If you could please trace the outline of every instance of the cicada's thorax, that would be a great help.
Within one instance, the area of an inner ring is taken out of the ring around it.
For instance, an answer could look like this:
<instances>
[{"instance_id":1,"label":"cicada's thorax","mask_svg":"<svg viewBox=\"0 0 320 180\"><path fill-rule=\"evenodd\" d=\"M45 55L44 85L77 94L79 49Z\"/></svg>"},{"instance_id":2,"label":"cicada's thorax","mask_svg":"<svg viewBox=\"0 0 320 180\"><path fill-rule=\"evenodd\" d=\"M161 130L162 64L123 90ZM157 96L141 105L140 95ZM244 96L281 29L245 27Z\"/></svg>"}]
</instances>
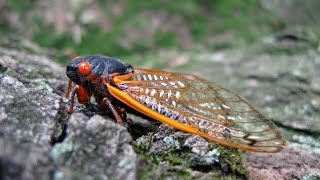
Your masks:
<instances>
[{"instance_id":1,"label":"cicada's thorax","mask_svg":"<svg viewBox=\"0 0 320 180\"><path fill-rule=\"evenodd\" d=\"M95 98L96 102L101 102L103 98L111 98L111 96L108 90L104 84L104 80L102 80L108 76L108 63L107 59L103 58L99 58L99 60L96 59L98 58L92 58L84 57L89 60L88 61L90 64L92 68L91 73L86 77L86 80L83 86L88 92L89 94Z\"/></svg>"},{"instance_id":2,"label":"cicada's thorax","mask_svg":"<svg viewBox=\"0 0 320 180\"><path fill-rule=\"evenodd\" d=\"M103 109L106 108L103 104L100 103L102 102L104 98L113 99L111 95L108 90L107 86L104 83L102 79L104 78L103 75L101 78L100 76L96 82L98 84L95 84L94 88L92 90L92 94L96 101Z\"/></svg>"},{"instance_id":3,"label":"cicada's thorax","mask_svg":"<svg viewBox=\"0 0 320 180\"><path fill-rule=\"evenodd\" d=\"M103 81L103 77L98 77L93 83L93 89L92 87L91 92L96 101L96 102L100 102L104 99L102 98L109 98L110 100L111 96L108 90L104 84Z\"/></svg>"}]
</instances>

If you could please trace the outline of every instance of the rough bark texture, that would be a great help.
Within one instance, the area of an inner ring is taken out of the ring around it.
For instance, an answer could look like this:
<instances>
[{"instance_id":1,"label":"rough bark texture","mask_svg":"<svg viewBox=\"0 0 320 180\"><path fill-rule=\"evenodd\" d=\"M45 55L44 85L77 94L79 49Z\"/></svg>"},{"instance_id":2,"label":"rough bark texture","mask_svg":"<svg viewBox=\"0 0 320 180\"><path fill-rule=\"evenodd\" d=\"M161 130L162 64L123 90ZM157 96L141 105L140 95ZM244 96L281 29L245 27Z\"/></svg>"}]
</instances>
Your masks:
<instances>
[{"instance_id":1,"label":"rough bark texture","mask_svg":"<svg viewBox=\"0 0 320 180\"><path fill-rule=\"evenodd\" d=\"M96 112L89 108L76 104L75 113L70 116L67 112L69 102L63 96L67 83L64 68L46 57L12 49L0 48L0 173L1 179L68 179L72 178L95 179L111 179L168 178L181 179L200 178L204 179L217 178L223 176L233 179L290 179L299 178L306 179L319 178L320 166L319 122L320 88L320 61L318 52L311 50L303 54L292 55L274 54L255 54L224 51L217 54L190 55L194 61L186 61L185 71L194 72L234 90L259 107L280 126L283 133L288 140L288 148L281 153L269 154L243 153L244 162L239 151L230 149L214 144L196 136L177 131L166 125L162 125L158 128L156 124L134 115L129 114L128 121L128 128L119 125L114 122L113 118L109 118L108 112ZM221 61L221 57L228 60Z\"/></svg>"},{"instance_id":2,"label":"rough bark texture","mask_svg":"<svg viewBox=\"0 0 320 180\"><path fill-rule=\"evenodd\" d=\"M0 48L0 106L0 173L1 179L79 179L77 178L90 179L133 179L137 179L137 156L130 144L132 140L131 136L126 129L115 123L110 119L104 118L98 115L88 117L83 114L74 113L71 117L67 115L67 104L62 95L67 81L64 74L64 68L60 66L43 56L33 55L19 51Z\"/></svg>"}]
</instances>

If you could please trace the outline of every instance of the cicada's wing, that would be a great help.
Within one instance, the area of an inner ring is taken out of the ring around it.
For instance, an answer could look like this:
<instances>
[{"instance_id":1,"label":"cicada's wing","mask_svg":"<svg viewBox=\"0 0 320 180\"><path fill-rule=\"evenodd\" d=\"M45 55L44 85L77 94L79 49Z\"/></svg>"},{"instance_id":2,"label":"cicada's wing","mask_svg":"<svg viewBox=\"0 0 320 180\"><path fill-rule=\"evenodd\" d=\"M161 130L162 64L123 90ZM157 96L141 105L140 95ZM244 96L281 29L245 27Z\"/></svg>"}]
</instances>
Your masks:
<instances>
[{"instance_id":1,"label":"cicada's wing","mask_svg":"<svg viewBox=\"0 0 320 180\"><path fill-rule=\"evenodd\" d=\"M203 137L227 146L229 146L245 150L263 152L277 152L281 150L285 147L285 140L281 135L279 131L272 121L268 119L249 104L237 94L214 83L199 78L193 75L167 72L136 68L133 74L114 77L116 88L108 84L108 89L113 96L132 107L134 109L155 119L166 123L178 129L191 133L197 134Z\"/></svg>"}]
</instances>

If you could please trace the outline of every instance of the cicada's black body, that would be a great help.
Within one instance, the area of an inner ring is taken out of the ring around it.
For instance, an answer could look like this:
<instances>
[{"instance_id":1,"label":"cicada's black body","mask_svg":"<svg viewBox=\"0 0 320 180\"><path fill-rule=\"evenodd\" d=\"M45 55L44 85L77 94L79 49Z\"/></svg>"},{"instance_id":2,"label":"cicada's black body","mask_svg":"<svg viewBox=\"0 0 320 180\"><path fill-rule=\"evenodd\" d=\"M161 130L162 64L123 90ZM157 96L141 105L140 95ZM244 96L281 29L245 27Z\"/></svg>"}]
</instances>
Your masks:
<instances>
[{"instance_id":1,"label":"cicada's black body","mask_svg":"<svg viewBox=\"0 0 320 180\"><path fill-rule=\"evenodd\" d=\"M113 75L122 75L126 74L133 73L133 69L132 65L123 63L117 59L108 57L100 56L87 56L83 57L78 57L68 64L66 69L66 73L70 80L75 83L86 91L89 96L94 95L98 103L105 97L111 98L106 88L103 84L103 79L107 79ZM79 65L84 62L89 63L91 71L89 75L83 75L79 69Z\"/></svg>"},{"instance_id":2,"label":"cicada's black body","mask_svg":"<svg viewBox=\"0 0 320 180\"><path fill-rule=\"evenodd\" d=\"M101 56L87 56L83 57L79 57L74 60L68 64L66 69L66 73L70 80L76 83L77 84L82 85L85 87L88 85L89 81L86 77L79 72L78 67L80 63L86 61L90 64L91 68L91 75L93 75L97 77L105 77L111 74L115 74L122 75L126 74L131 73L133 72L133 68L132 65L123 63L120 60L113 58Z\"/></svg>"},{"instance_id":3,"label":"cicada's black body","mask_svg":"<svg viewBox=\"0 0 320 180\"><path fill-rule=\"evenodd\" d=\"M67 75L70 80L67 96L71 91L72 84L76 84L72 92L72 96L69 113L73 108L74 97L77 95L79 103L86 104L90 103L90 97L93 95L101 108L109 109L112 113L119 124L123 124L124 108L129 107L138 112L183 131L198 135L212 141L228 146L245 150L259 152L278 152L285 148L286 141L272 121L262 114L246 101L237 94L215 83L200 78L190 74L175 73L171 72L135 67L112 58L100 56L88 56L84 57L79 57L67 65Z\"/></svg>"}]
</instances>

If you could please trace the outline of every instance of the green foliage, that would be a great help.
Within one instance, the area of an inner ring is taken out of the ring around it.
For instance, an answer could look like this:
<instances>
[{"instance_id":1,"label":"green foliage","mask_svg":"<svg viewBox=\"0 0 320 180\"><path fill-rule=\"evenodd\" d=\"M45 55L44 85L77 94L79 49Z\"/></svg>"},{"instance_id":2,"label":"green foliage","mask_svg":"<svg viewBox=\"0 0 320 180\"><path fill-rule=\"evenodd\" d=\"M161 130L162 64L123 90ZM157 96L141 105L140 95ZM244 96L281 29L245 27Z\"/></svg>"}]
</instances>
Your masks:
<instances>
[{"instance_id":1,"label":"green foliage","mask_svg":"<svg viewBox=\"0 0 320 180\"><path fill-rule=\"evenodd\" d=\"M208 49L214 49L238 47L242 47L249 43L254 42L262 36L268 33L270 29L274 29L283 27L272 15L260 9L257 0L249 0L245 2L238 0L232 0L228 1L218 0L213 1L207 0L198 1L196 0L172 2L168 0L160 1L153 0L147 1L142 0L128 1L117 1L97 0L98 5L102 10L103 16L112 22L112 26L107 30L100 29L99 24L84 22L81 21L81 16L83 11L86 7L86 3L79 4L72 10L77 23L83 30L80 43L74 40L72 32L57 33L53 25L46 22L40 17L34 17L25 24L29 27L28 31L32 33L33 40L41 46L57 49L63 51L67 50L79 54L101 54L119 57L126 57L138 54L151 53L160 49L179 49L188 47L190 51L199 45ZM23 20L23 14L32 9L35 5L36 0L28 0L24 1L10 0L8 6L10 10L22 14L21 19ZM152 36L145 37L144 32L149 30L153 20L148 17L150 15L159 16L164 19L160 27L164 26L166 29L155 29ZM179 27L174 21L175 18L179 19L179 24L183 26L190 37L189 45L185 47L183 37L180 37ZM234 38L232 41L224 42L209 41L208 39L216 38L226 33L232 33ZM122 13L118 14L113 13L114 4L122 7Z\"/></svg>"},{"instance_id":2,"label":"green foliage","mask_svg":"<svg viewBox=\"0 0 320 180\"><path fill-rule=\"evenodd\" d=\"M18 12L22 14L24 14L30 10L31 9L32 9L36 1L36 0L8 0L8 5L7 3L8 8L14 11Z\"/></svg>"},{"instance_id":3,"label":"green foliage","mask_svg":"<svg viewBox=\"0 0 320 180\"><path fill-rule=\"evenodd\" d=\"M39 32L35 34L33 38L37 42L41 45L47 47L54 47L57 49L63 50L65 47L69 47L73 45L71 35L66 33L54 36L48 35L55 32L41 31L39 31Z\"/></svg>"},{"instance_id":4,"label":"green foliage","mask_svg":"<svg viewBox=\"0 0 320 180\"><path fill-rule=\"evenodd\" d=\"M173 47L178 47L179 45L177 41L176 36L172 33L162 32L158 32L154 37L155 44L156 44L162 47L166 47L166 48L170 47L175 48Z\"/></svg>"}]
</instances>

